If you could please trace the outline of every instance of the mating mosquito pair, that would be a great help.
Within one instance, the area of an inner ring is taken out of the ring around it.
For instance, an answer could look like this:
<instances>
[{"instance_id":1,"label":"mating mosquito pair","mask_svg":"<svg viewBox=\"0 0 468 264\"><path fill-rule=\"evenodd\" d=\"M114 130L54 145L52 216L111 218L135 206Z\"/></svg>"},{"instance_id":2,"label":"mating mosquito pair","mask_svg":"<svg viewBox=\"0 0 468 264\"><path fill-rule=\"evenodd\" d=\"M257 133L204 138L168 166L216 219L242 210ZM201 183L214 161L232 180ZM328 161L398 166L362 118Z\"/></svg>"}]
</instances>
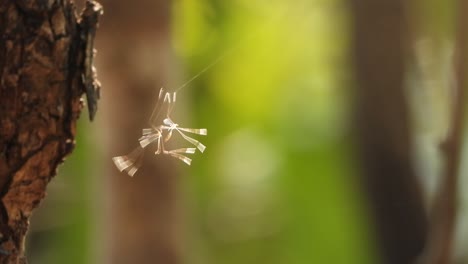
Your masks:
<instances>
[{"instance_id":1,"label":"mating mosquito pair","mask_svg":"<svg viewBox=\"0 0 468 264\"><path fill-rule=\"evenodd\" d=\"M165 92L163 88L161 88L158 98L158 100L149 120L150 127L142 129L142 135L139 139L140 146L138 147L128 155L114 157L113 160L116 166L121 172L124 171L131 176L133 176L141 166L143 162L143 158L145 149L152 144L156 144L156 148L155 155L168 155L182 161L188 165L190 165L193 160L183 154L194 154L197 148L200 152L204 152L206 147L199 141L185 134L185 132L200 135L207 135L207 129L202 129L182 128L169 117L174 107L176 100L176 92ZM182 148L171 150L166 149L165 145L172 137L175 130L184 139L196 147L194 148ZM161 119L161 114L166 114L162 117Z\"/></svg>"}]
</instances>

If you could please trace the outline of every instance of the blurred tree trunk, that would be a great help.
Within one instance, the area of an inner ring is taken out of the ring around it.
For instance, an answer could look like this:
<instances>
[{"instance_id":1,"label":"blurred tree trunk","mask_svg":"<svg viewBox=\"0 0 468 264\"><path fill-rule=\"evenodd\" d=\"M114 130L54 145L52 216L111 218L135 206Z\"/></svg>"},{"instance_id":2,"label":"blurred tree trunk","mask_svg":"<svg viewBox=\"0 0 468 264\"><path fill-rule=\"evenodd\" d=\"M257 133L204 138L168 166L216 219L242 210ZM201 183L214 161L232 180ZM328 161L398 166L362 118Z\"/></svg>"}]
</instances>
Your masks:
<instances>
[{"instance_id":1,"label":"blurred tree trunk","mask_svg":"<svg viewBox=\"0 0 468 264\"><path fill-rule=\"evenodd\" d=\"M86 74L86 58L87 36L94 35L94 30L101 10L99 4L89 1L80 21L76 15L74 6L68 1L22 1L0 0L0 78L0 263L25 263L24 244L31 214L45 196L47 185L56 172L57 167L73 149L76 130L76 123L82 107L81 96L86 89L86 85L81 76Z\"/></svg>"},{"instance_id":2,"label":"blurred tree trunk","mask_svg":"<svg viewBox=\"0 0 468 264\"><path fill-rule=\"evenodd\" d=\"M176 174L171 160L169 161L148 151L142 167L133 178L124 173L119 173L111 161L111 157L127 154L137 146L142 129L148 127L148 120L161 86L167 86L171 61L170 32L170 0L148 0L135 3L123 0L109 0L106 4L106 18L102 25L102 34L97 46L102 49L97 59L102 59L99 66L104 69L100 73L101 80L108 89L108 102L104 95L103 106L107 123L102 129L108 143L108 153L105 161L108 166L108 209L105 217L106 235L105 263L120 264L136 263L141 264L163 263L167 264L180 263L179 245L177 231L181 228L177 224L177 211Z\"/></svg>"},{"instance_id":3,"label":"blurred tree trunk","mask_svg":"<svg viewBox=\"0 0 468 264\"><path fill-rule=\"evenodd\" d=\"M363 179L376 228L383 264L400 264L413 263L422 252L426 239L427 220L424 210L420 188L412 165L411 132L409 113L405 96L404 83L406 52L408 52L407 23L404 0L350 0L354 25L353 38L354 64L356 72L356 133L362 168Z\"/></svg>"},{"instance_id":4,"label":"blurred tree trunk","mask_svg":"<svg viewBox=\"0 0 468 264\"><path fill-rule=\"evenodd\" d=\"M456 224L458 207L458 186L464 133L464 126L466 107L466 92L468 79L466 73L468 70L468 0L457 0L457 32L455 37L454 74L455 79L453 92L454 96L452 100L451 108L450 125L445 141L442 145L442 152L444 159L444 169L432 207L431 215L429 243L426 252L424 264L447 264L452 263L454 243L455 228Z\"/></svg>"}]
</instances>

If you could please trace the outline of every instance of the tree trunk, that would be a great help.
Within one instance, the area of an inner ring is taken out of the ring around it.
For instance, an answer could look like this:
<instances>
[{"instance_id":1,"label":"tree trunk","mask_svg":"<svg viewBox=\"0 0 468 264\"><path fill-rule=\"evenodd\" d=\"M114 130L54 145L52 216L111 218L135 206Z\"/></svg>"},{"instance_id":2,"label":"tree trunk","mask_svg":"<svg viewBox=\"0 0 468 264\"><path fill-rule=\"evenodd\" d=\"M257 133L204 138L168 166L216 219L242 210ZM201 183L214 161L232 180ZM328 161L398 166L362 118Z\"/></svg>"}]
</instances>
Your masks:
<instances>
[{"instance_id":1,"label":"tree trunk","mask_svg":"<svg viewBox=\"0 0 468 264\"><path fill-rule=\"evenodd\" d=\"M366 189L382 255L382 262L388 264L412 264L421 253L425 244L427 220L424 210L420 188L411 160L412 150L410 121L404 89L405 55L408 51L407 24L404 0L351 0L352 17L354 24L353 40L354 62L356 73L356 131L364 185Z\"/></svg>"},{"instance_id":2,"label":"tree trunk","mask_svg":"<svg viewBox=\"0 0 468 264\"><path fill-rule=\"evenodd\" d=\"M111 95L103 97L101 117L105 117L101 131L108 145L106 149L106 162L109 172L105 184L108 188L107 210L105 217L105 226L106 246L104 259L99 263L125 264L129 263L150 264L155 263L174 264L181 263L179 237L178 233L180 229L178 211L177 174L173 165L174 160L167 160L161 155L155 156L151 151L147 151L142 168L132 177L118 171L112 162L111 157L127 154L139 145L138 141L142 129L148 127L148 120L156 101L160 87L171 88L169 75L171 64L170 25L170 0L146 0L133 4L125 0L113 0L106 3L106 18L102 26L98 45L100 49L99 58L100 78ZM116 35L116 27L120 31ZM104 48L112 45L112 49Z\"/></svg>"},{"instance_id":3,"label":"tree trunk","mask_svg":"<svg viewBox=\"0 0 468 264\"><path fill-rule=\"evenodd\" d=\"M467 74L468 66L468 0L457 0L457 33L455 37L454 72L454 86L451 107L450 125L445 141L442 145L442 153L445 163L435 198L431 210L429 241L426 253L425 264L446 264L453 263L454 240L456 228L457 215L459 207L459 193L458 188L462 155L462 147L464 142L466 105L466 97L468 82Z\"/></svg>"},{"instance_id":4,"label":"tree trunk","mask_svg":"<svg viewBox=\"0 0 468 264\"><path fill-rule=\"evenodd\" d=\"M89 1L80 19L76 15L74 7L69 0L42 1L38 0L26 1L0 0L0 99L0 263L25 263L24 244L31 214L45 196L47 184L56 173L57 167L73 149L75 143L76 125L82 106L81 96L86 90L91 99L90 104L95 108L96 89L92 68L92 40L101 8L99 4Z\"/></svg>"}]
</instances>

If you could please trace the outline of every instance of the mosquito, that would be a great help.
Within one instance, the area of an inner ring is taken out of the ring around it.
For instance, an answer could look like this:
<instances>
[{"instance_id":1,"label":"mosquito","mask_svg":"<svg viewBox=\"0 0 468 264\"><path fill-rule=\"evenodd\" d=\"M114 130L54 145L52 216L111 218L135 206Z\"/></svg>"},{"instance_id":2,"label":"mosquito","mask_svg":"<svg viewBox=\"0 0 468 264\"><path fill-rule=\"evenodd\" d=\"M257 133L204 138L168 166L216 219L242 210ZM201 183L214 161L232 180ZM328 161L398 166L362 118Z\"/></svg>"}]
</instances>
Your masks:
<instances>
[{"instance_id":1,"label":"mosquito","mask_svg":"<svg viewBox=\"0 0 468 264\"><path fill-rule=\"evenodd\" d=\"M155 144L156 148L155 155L168 155L181 161L188 165L191 165L192 159L186 156L188 154L195 154L197 149L203 153L206 148L202 143L185 133L207 136L207 129L203 128L201 129L185 128L181 127L169 117L175 105L177 92L167 92L161 87L156 105L149 119L149 128L142 129L142 135L138 140L140 145L128 155L113 157L113 161L116 166L121 172L125 171L129 176L134 176L142 164L145 151L149 146ZM170 150L166 149L165 145L172 137L175 130L185 140L196 147L192 148L181 148Z\"/></svg>"}]
</instances>

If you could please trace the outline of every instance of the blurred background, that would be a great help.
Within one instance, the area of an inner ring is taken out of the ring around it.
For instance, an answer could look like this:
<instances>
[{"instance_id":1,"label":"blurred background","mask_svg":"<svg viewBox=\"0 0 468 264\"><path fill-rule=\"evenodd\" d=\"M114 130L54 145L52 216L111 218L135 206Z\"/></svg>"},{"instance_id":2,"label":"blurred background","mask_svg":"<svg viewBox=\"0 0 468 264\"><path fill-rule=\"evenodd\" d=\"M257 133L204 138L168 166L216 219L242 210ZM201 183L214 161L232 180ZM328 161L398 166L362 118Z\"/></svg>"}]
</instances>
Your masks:
<instances>
[{"instance_id":1,"label":"blurred background","mask_svg":"<svg viewBox=\"0 0 468 264\"><path fill-rule=\"evenodd\" d=\"M379 255L367 199L359 180L352 112L353 89L350 11L348 2L337 0L265 1L261 0L175 0L141 1L103 0L104 13L97 36L97 68L102 87L102 96L96 120L92 123L82 116L79 126L76 148L49 186L48 196L33 216L27 249L31 263L186 263L190 264L307 263L359 264L376 263ZM434 191L441 168L441 159L438 147L447 130L450 91L446 89L451 80L451 56L453 52L455 9L452 1L414 1L410 7L413 42L410 47L416 56L410 60L405 83L408 87L415 167L427 202ZM190 167L177 160L148 154L141 170L132 178L114 168L111 157L127 154L139 144L137 140L149 117L160 87L173 91L214 62L218 62L178 92L173 117L182 127L208 128L208 137L197 137L207 148L204 154L196 153ZM457 263L468 263L466 251L468 232L466 207L468 198L462 187L455 253ZM460 185L466 186L467 176Z\"/></svg>"}]
</instances>

